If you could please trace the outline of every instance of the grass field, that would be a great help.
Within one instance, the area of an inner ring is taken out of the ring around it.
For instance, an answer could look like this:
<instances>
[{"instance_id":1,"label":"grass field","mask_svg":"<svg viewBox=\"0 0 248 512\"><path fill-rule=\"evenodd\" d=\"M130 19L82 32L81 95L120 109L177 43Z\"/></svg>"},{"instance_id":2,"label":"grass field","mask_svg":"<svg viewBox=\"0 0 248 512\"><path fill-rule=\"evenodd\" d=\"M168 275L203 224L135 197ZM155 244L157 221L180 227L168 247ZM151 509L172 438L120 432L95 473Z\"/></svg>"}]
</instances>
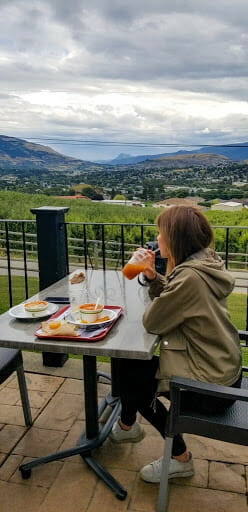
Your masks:
<instances>
[{"instance_id":1,"label":"grass field","mask_svg":"<svg viewBox=\"0 0 248 512\"><path fill-rule=\"evenodd\" d=\"M233 293L228 299L228 307L231 319L234 324L238 329L245 330L246 326L246 294L241 294ZM12 279L13 301L13 305L17 304L21 302L25 299L25 295L24 278L19 276L13 276ZM0 314L9 309L8 288L8 280L7 276L0 276ZM38 282L38 278L34 277L30 277L28 281L28 286L29 296L30 296L38 292L39 285ZM248 365L248 354L248 350L243 351L243 359L245 364ZM245 351L247 354L244 354Z\"/></svg>"}]
</instances>

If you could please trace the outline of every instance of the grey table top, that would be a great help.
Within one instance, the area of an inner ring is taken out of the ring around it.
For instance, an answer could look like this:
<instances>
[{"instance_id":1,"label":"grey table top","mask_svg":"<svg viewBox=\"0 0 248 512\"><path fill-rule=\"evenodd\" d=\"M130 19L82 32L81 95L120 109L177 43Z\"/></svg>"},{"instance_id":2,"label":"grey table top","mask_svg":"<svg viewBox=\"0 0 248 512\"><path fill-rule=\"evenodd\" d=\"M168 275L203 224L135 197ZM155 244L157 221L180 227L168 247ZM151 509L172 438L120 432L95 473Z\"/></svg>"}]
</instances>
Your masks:
<instances>
[{"instance_id":1,"label":"grey table top","mask_svg":"<svg viewBox=\"0 0 248 512\"><path fill-rule=\"evenodd\" d=\"M130 281L124 278L120 271L87 270L86 275L86 280L84 284L88 300L94 302L99 295L105 305L115 305L124 307L123 314L102 341L73 341L46 339L39 339L33 334L40 324L41 320L18 320L11 317L8 312L0 315L0 346L38 351L78 354L85 355L95 355L122 358L151 359L158 341L158 337L145 331L142 322L142 315L147 305L150 301L146 288L139 285L136 279ZM68 290L69 280L67 276L31 298L43 300L46 296L68 296Z\"/></svg>"}]
</instances>

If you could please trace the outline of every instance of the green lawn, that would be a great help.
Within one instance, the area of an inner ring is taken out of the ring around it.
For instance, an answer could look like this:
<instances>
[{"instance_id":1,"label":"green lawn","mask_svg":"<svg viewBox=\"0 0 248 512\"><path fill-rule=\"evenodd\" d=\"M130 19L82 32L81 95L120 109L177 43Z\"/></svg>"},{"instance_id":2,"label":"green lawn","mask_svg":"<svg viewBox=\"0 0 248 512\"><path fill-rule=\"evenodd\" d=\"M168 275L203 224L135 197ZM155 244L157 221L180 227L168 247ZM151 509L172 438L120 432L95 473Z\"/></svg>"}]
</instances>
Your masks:
<instances>
[{"instance_id":1,"label":"green lawn","mask_svg":"<svg viewBox=\"0 0 248 512\"><path fill-rule=\"evenodd\" d=\"M245 330L246 326L246 294L241 294L233 293L228 299L228 307L231 318L233 323L238 329ZM24 277L16 276L12 276L12 283L13 305L15 305L19 303L25 299L25 290ZM9 309L8 292L8 280L7 276L0 276L0 313L1 313ZM29 296L30 296L38 292L39 287L38 278L34 277L29 277L28 282L28 286ZM243 350L243 358L245 364L248 365L248 355L248 350ZM101 360L107 360L102 358L101 358ZM245 351L247 354L244 354Z\"/></svg>"},{"instance_id":2,"label":"green lawn","mask_svg":"<svg viewBox=\"0 0 248 512\"><path fill-rule=\"evenodd\" d=\"M25 284L24 277L18 276L12 276L12 292L13 306L25 300ZM9 299L8 280L8 276L0 276L0 291L1 289L0 298L0 313L2 313L9 309ZM39 282L38 278L34 277L29 277L28 282L28 292L29 296L31 296L38 292L39 288Z\"/></svg>"}]
</instances>

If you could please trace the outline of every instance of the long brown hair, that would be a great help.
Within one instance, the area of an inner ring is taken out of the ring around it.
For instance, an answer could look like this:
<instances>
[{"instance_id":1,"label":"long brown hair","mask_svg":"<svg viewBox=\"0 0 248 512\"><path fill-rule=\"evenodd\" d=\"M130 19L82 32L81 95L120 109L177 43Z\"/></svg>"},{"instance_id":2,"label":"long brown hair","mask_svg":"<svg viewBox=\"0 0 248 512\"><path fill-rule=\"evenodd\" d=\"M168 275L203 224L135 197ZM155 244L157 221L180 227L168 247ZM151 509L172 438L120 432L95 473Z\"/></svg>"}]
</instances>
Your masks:
<instances>
[{"instance_id":1,"label":"long brown hair","mask_svg":"<svg viewBox=\"0 0 248 512\"><path fill-rule=\"evenodd\" d=\"M178 265L187 259L192 254L202 249L209 247L213 242L213 234L212 229L207 219L197 208L184 206L175 206L167 209L160 214L156 220L159 231L165 242L169 253L166 274L170 273L174 266Z\"/></svg>"}]
</instances>

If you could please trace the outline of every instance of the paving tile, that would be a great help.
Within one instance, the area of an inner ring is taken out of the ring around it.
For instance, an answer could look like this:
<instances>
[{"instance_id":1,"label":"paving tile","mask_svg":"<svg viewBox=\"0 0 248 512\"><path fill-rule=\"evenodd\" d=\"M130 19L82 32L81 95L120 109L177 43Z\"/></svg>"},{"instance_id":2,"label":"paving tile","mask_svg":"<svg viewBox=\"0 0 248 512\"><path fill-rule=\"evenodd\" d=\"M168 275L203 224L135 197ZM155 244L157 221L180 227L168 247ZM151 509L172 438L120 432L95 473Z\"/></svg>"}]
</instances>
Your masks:
<instances>
[{"instance_id":1,"label":"paving tile","mask_svg":"<svg viewBox=\"0 0 248 512\"><path fill-rule=\"evenodd\" d=\"M164 441L161 436L153 435L147 435L140 443L132 444L132 448L130 460L129 465L130 469L136 469L137 472L140 468L156 459L160 458L162 456L164 447ZM146 431L146 425L145 428Z\"/></svg>"},{"instance_id":2,"label":"paving tile","mask_svg":"<svg viewBox=\"0 0 248 512\"><path fill-rule=\"evenodd\" d=\"M6 454L2 453L0 453L0 464L2 464L2 463L6 458Z\"/></svg>"},{"instance_id":3,"label":"paving tile","mask_svg":"<svg viewBox=\"0 0 248 512\"><path fill-rule=\"evenodd\" d=\"M107 439L104 443L95 453L96 459L104 466L110 468L130 470L137 471L136 466L133 460L130 460L132 456L131 455L132 445L129 443L116 444Z\"/></svg>"},{"instance_id":4,"label":"paving tile","mask_svg":"<svg viewBox=\"0 0 248 512\"><path fill-rule=\"evenodd\" d=\"M29 390L28 392L30 404L30 407L36 408L38 409L43 408L53 395L52 392L43 391L37 390ZM21 401L20 396L17 402L17 405L21 405Z\"/></svg>"},{"instance_id":5,"label":"paving tile","mask_svg":"<svg viewBox=\"0 0 248 512\"><path fill-rule=\"evenodd\" d=\"M11 388L7 386L3 387L5 388L0 389L0 404L15 405L18 401L19 398L20 400L20 394L19 389L13 388Z\"/></svg>"},{"instance_id":6,"label":"paving tile","mask_svg":"<svg viewBox=\"0 0 248 512\"><path fill-rule=\"evenodd\" d=\"M14 405L12 405L0 404L0 413L1 421L6 424L19 425L23 426L25 425L25 421L24 419L22 406ZM31 408L31 412L33 420L37 415L37 409Z\"/></svg>"},{"instance_id":7,"label":"paving tile","mask_svg":"<svg viewBox=\"0 0 248 512\"><path fill-rule=\"evenodd\" d=\"M13 453L31 457L40 457L45 455L51 453L58 451L59 447L62 443L65 437L65 433L58 430L54 430L42 429L36 427L32 427L21 440L13 450Z\"/></svg>"},{"instance_id":8,"label":"paving tile","mask_svg":"<svg viewBox=\"0 0 248 512\"><path fill-rule=\"evenodd\" d=\"M151 436L147 435L141 442L133 444L131 443L124 443L120 444L112 443L110 439L107 439L97 452L97 458L101 464L113 468L126 469L132 471L139 471L142 466L161 456L163 452L163 446L164 442L161 436ZM146 425L144 429L147 429Z\"/></svg>"},{"instance_id":9,"label":"paving tile","mask_svg":"<svg viewBox=\"0 0 248 512\"><path fill-rule=\"evenodd\" d=\"M17 470L23 459L24 458L20 455L10 455L6 460L2 466L0 468L0 480L8 481L14 473Z\"/></svg>"},{"instance_id":10,"label":"paving tile","mask_svg":"<svg viewBox=\"0 0 248 512\"><path fill-rule=\"evenodd\" d=\"M96 478L94 473L86 467L86 465L83 461L79 464L68 461L67 460L59 473L40 508L35 510L35 512L87 512L89 503L93 495L96 483Z\"/></svg>"},{"instance_id":11,"label":"paving tile","mask_svg":"<svg viewBox=\"0 0 248 512\"><path fill-rule=\"evenodd\" d=\"M34 512L38 511L40 505L44 499L48 491L44 488L38 487L33 487L30 491L30 488L26 486L7 482L0 482L1 509L1 512Z\"/></svg>"},{"instance_id":12,"label":"paving tile","mask_svg":"<svg viewBox=\"0 0 248 512\"><path fill-rule=\"evenodd\" d=\"M66 362L62 367L50 367L43 365L42 357L41 353L37 353L25 351L23 353L24 365L25 371L51 375L56 376L78 378L78 379L82 378L82 360L77 358L69 358Z\"/></svg>"},{"instance_id":13,"label":"paving tile","mask_svg":"<svg viewBox=\"0 0 248 512\"><path fill-rule=\"evenodd\" d=\"M243 446L235 444L219 441L212 439L207 438L200 436L195 436L187 434L184 437L188 448L192 452L194 457L203 459L234 463L247 464L248 458L248 446Z\"/></svg>"},{"instance_id":14,"label":"paving tile","mask_svg":"<svg viewBox=\"0 0 248 512\"><path fill-rule=\"evenodd\" d=\"M40 415L36 422L36 426L43 428L48 428L65 431L69 430L76 419L79 415L81 411L83 406L83 402L78 395L67 394L61 393L54 396L45 409Z\"/></svg>"},{"instance_id":15,"label":"paving tile","mask_svg":"<svg viewBox=\"0 0 248 512\"><path fill-rule=\"evenodd\" d=\"M212 510L216 512L247 512L247 504L246 497L241 494L234 493L189 486L171 485L169 487L169 497L168 512L208 512ZM137 480L131 499L130 508L138 511L155 512L157 505L159 487L158 484L147 484L141 480Z\"/></svg>"},{"instance_id":16,"label":"paving tile","mask_svg":"<svg viewBox=\"0 0 248 512\"><path fill-rule=\"evenodd\" d=\"M97 362L97 370L109 374L111 373L111 366L109 362Z\"/></svg>"},{"instance_id":17,"label":"paving tile","mask_svg":"<svg viewBox=\"0 0 248 512\"><path fill-rule=\"evenodd\" d=\"M226 463L213 462L210 463L209 474L209 487L213 489L217 489L231 492L242 493L246 493L245 468L243 465Z\"/></svg>"},{"instance_id":18,"label":"paving tile","mask_svg":"<svg viewBox=\"0 0 248 512\"><path fill-rule=\"evenodd\" d=\"M194 457L194 461L195 475L191 477L187 478L176 478L172 480L171 481L172 484L184 485L188 486L199 487L207 488L208 486L209 470L209 466L208 461L200 459L195 459ZM216 488L218 487L213 487Z\"/></svg>"},{"instance_id":19,"label":"paving tile","mask_svg":"<svg viewBox=\"0 0 248 512\"><path fill-rule=\"evenodd\" d=\"M23 436L27 429L28 428L20 426L12 425L5 425L3 429L0 432L0 452L4 453L8 453L12 450L15 445Z\"/></svg>"},{"instance_id":20,"label":"paving tile","mask_svg":"<svg viewBox=\"0 0 248 512\"><path fill-rule=\"evenodd\" d=\"M46 375L25 372L25 374L28 390L33 390L55 392L61 385L64 381L65 378ZM16 377L10 381L8 385L12 388L18 388L18 382Z\"/></svg>"},{"instance_id":21,"label":"paving tile","mask_svg":"<svg viewBox=\"0 0 248 512\"><path fill-rule=\"evenodd\" d=\"M58 394L61 393L75 394L83 396L84 392L84 382L83 380L75 379L69 379L68 377L62 385L58 391ZM106 383L107 384L100 382L98 384L98 396L101 397L105 396L110 390L110 384Z\"/></svg>"},{"instance_id":22,"label":"paving tile","mask_svg":"<svg viewBox=\"0 0 248 512\"><path fill-rule=\"evenodd\" d=\"M208 512L214 510L214 512L247 512L247 501L245 495L215 490L182 486L170 485L168 512Z\"/></svg>"},{"instance_id":23,"label":"paving tile","mask_svg":"<svg viewBox=\"0 0 248 512\"><path fill-rule=\"evenodd\" d=\"M158 484L148 484L141 480L139 476L137 476L134 487L131 497L130 502L130 508L140 512L144 510L147 512L155 512L158 498L158 488L159 488ZM186 512L197 512L190 509ZM181 512L180 507L176 512Z\"/></svg>"},{"instance_id":24,"label":"paving tile","mask_svg":"<svg viewBox=\"0 0 248 512\"><path fill-rule=\"evenodd\" d=\"M111 490L100 480L98 481L93 497L87 510L87 512L119 512L126 511L129 503L129 497L132 491L133 487L136 477L136 473L131 471L121 470L114 470L110 472L116 480L126 489L128 493L128 497L123 501L118 500Z\"/></svg>"},{"instance_id":25,"label":"paving tile","mask_svg":"<svg viewBox=\"0 0 248 512\"><path fill-rule=\"evenodd\" d=\"M51 487L58 474L63 466L63 461L55 461L50 463L42 465L32 469L31 475L29 479L23 479L19 470L19 464L16 466L15 471L11 477L9 481L12 482L17 483L31 487L36 486L41 486L47 488L47 489ZM19 456L22 460L21 459L21 464L33 460L32 458Z\"/></svg>"},{"instance_id":26,"label":"paving tile","mask_svg":"<svg viewBox=\"0 0 248 512\"><path fill-rule=\"evenodd\" d=\"M102 464L113 468L126 469L133 471L139 471L142 466L161 456L163 452L163 446L164 442L160 435L153 436L147 435L141 442L133 444L131 443L126 443L120 444L112 443L110 439L107 439L97 452L97 458ZM147 427L145 424L145 429L147 432Z\"/></svg>"},{"instance_id":27,"label":"paving tile","mask_svg":"<svg viewBox=\"0 0 248 512\"><path fill-rule=\"evenodd\" d=\"M83 381L78 379L75 379L67 378L62 385L58 391L58 393L65 393L82 395L83 389Z\"/></svg>"}]
</instances>

